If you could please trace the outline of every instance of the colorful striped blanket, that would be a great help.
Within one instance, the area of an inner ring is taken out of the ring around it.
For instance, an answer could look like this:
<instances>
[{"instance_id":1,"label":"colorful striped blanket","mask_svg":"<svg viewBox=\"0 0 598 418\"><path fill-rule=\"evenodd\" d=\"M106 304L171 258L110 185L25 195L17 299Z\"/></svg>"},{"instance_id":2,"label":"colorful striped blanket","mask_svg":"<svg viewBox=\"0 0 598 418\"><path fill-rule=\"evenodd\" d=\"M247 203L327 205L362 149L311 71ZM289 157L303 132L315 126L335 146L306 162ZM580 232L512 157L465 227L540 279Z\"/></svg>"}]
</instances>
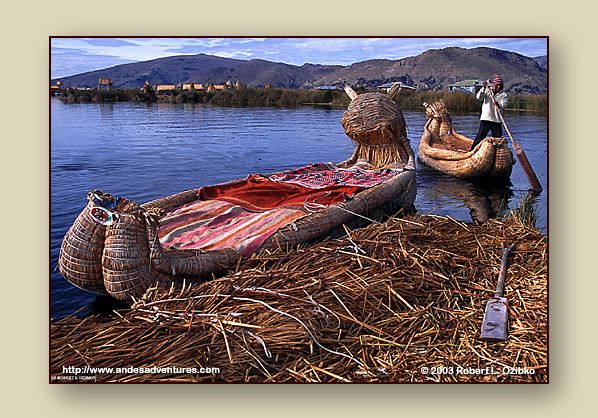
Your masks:
<instances>
[{"instance_id":1,"label":"colorful striped blanket","mask_svg":"<svg viewBox=\"0 0 598 418\"><path fill-rule=\"evenodd\" d=\"M251 212L239 206L216 200L199 200L183 206L172 212L166 214L161 221L161 226L158 230L158 236L161 244L165 248L188 250L192 249L213 250L232 248L240 252L242 256L247 256L254 252L267 238L279 229L292 223L306 215L304 211L294 209L282 208L261 212Z\"/></svg>"},{"instance_id":2,"label":"colorful striped blanket","mask_svg":"<svg viewBox=\"0 0 598 418\"><path fill-rule=\"evenodd\" d=\"M344 201L363 189L375 186L395 176L400 171L387 169L369 171L357 168L341 169L330 163L321 163L290 170L269 176L253 175L242 181L213 186L203 187L198 190L199 200L180 207L163 217L158 232L160 242L164 248L187 250L201 249L206 251L228 248L236 249L245 257L253 253L267 238L278 230L309 214L303 208L318 209Z\"/></svg>"}]
</instances>

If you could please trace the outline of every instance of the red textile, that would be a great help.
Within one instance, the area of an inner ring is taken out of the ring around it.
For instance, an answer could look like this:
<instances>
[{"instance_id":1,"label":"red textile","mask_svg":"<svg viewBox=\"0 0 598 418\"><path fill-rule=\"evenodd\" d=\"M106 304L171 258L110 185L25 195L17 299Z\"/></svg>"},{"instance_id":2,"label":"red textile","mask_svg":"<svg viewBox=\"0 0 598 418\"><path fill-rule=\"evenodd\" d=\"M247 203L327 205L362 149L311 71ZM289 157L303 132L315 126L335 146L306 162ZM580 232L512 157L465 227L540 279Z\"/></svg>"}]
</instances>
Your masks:
<instances>
[{"instance_id":1,"label":"red textile","mask_svg":"<svg viewBox=\"0 0 598 418\"><path fill-rule=\"evenodd\" d=\"M250 210L259 211L268 210L279 207L304 207L304 203L317 203L323 205L329 205L342 202L348 197L352 197L362 187L352 186L333 186L317 189L309 188L296 184L275 182L262 175L250 175L246 180L224 185L209 186L200 188L199 193L202 200L216 199L244 207Z\"/></svg>"},{"instance_id":2,"label":"red textile","mask_svg":"<svg viewBox=\"0 0 598 418\"><path fill-rule=\"evenodd\" d=\"M321 189L333 186L356 186L364 189L376 186L396 176L399 171L390 169L367 170L359 168L340 169L331 163L315 163L306 166L269 175L269 179L276 182L291 183L314 189Z\"/></svg>"}]
</instances>

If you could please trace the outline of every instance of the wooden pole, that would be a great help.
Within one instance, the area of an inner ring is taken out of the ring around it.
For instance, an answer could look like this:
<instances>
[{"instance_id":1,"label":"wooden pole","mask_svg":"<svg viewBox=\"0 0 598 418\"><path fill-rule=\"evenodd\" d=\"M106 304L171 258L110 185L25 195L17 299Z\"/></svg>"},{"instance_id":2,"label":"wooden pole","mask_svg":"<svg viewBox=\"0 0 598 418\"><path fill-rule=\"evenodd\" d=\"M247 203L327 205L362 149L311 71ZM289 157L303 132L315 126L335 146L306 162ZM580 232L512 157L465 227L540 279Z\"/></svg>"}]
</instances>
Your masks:
<instances>
[{"instance_id":1,"label":"wooden pole","mask_svg":"<svg viewBox=\"0 0 598 418\"><path fill-rule=\"evenodd\" d=\"M516 245L514 243L507 247L503 247L502 252L502 257L500 269L499 274L499 278L497 283L497 287L495 297L503 297L504 295L505 282L506 276L508 259L509 255Z\"/></svg>"},{"instance_id":2,"label":"wooden pole","mask_svg":"<svg viewBox=\"0 0 598 418\"><path fill-rule=\"evenodd\" d=\"M494 97L494 95L491 90L489 94L495 107L500 119L506 130L513 146L515 154L519 161L532 187L535 192L540 193L543 189L526 155L521 147L518 142L514 139L508 126L505 121L501 111Z\"/></svg>"}]
</instances>

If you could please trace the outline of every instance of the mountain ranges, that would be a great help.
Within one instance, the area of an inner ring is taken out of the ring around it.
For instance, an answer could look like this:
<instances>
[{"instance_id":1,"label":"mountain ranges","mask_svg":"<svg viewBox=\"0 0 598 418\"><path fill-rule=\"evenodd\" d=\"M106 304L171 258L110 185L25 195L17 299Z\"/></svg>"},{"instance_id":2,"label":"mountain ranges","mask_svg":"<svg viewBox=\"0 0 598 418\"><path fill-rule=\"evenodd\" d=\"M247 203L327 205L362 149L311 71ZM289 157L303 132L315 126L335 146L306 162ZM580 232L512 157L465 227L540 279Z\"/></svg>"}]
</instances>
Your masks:
<instances>
[{"instance_id":1,"label":"mountain ranges","mask_svg":"<svg viewBox=\"0 0 598 418\"><path fill-rule=\"evenodd\" d=\"M547 92L547 56L529 58L518 53L484 47L467 49L456 47L429 50L418 55L397 60L375 59L355 63L347 66L339 65L324 65L307 63L300 66L258 59L242 60L203 54L174 56L127 64L118 65L113 67L55 79L51 82L62 81L67 87L96 87L100 78L110 78L114 88L138 88L147 82L153 85L190 83L215 84L238 81L249 86L261 87L267 85L279 88L298 88L311 89L323 86L333 86L340 87L347 84L355 88L374 88L385 83L399 81L415 87L419 90L444 90L450 84L458 81L491 79L495 73L500 73L505 81L506 92L542 94Z\"/></svg>"}]
</instances>

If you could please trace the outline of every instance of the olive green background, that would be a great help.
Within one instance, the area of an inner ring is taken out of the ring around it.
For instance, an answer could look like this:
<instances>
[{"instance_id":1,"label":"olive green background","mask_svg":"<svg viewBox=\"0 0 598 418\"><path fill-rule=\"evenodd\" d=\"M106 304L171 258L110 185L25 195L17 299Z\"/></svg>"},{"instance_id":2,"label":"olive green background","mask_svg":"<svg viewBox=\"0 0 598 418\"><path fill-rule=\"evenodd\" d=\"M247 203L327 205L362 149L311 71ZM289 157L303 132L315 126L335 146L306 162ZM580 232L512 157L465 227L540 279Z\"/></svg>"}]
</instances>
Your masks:
<instances>
[{"instance_id":1,"label":"olive green background","mask_svg":"<svg viewBox=\"0 0 598 418\"><path fill-rule=\"evenodd\" d=\"M483 416L493 414L512 416L583 416L593 400L594 360L596 333L595 318L591 316L596 286L592 263L595 226L595 191L592 158L596 152L594 103L596 24L592 12L577 5L582 2L557 3L509 1L481 3L462 0L444 3L379 1L355 2L332 2L305 0L298 2L267 1L227 2L168 1L163 3L108 1L84 3L80 1L14 2L3 10L1 79L2 83L2 234L2 352L1 374L3 406L12 416L77 417L136 416L313 416ZM549 240L550 244L550 384L546 385L70 385L48 385L49 184L49 114L47 94L49 67L49 36L88 36L92 35L130 36L275 36L549 36L550 80L550 186Z\"/></svg>"}]
</instances>

